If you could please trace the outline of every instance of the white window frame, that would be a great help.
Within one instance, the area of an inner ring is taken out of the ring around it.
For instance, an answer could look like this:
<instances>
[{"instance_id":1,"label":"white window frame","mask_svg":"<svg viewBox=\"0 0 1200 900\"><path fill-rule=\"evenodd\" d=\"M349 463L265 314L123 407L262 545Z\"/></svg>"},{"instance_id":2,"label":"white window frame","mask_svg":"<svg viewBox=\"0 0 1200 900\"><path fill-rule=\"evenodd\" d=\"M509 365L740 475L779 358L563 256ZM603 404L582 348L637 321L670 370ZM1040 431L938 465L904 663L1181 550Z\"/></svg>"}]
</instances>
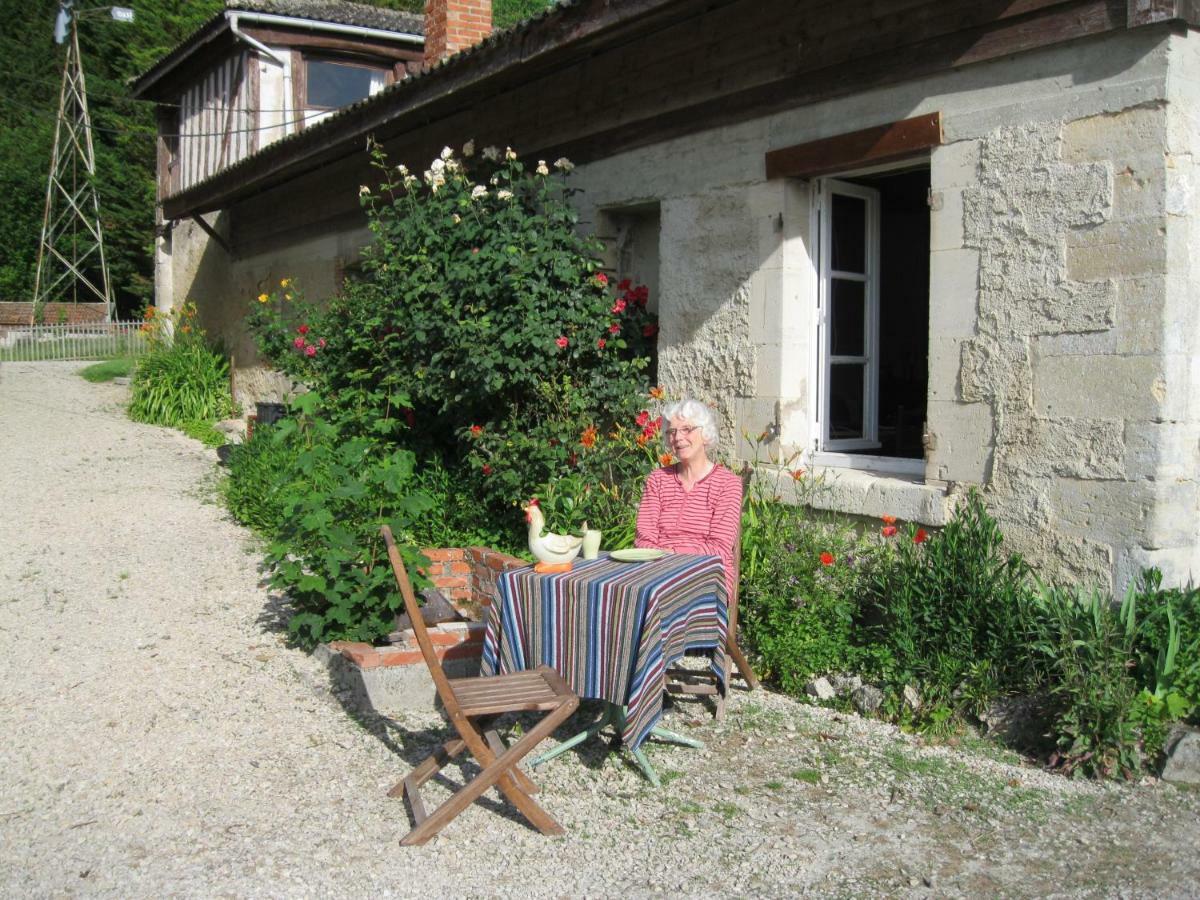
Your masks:
<instances>
[{"instance_id":1,"label":"white window frame","mask_svg":"<svg viewBox=\"0 0 1200 900\"><path fill-rule=\"evenodd\" d=\"M881 446L878 436L878 410L880 226L880 204L878 190L833 178L818 178L812 182L810 233L816 237L814 267L816 294L814 322L818 350L809 408L815 411L813 464L921 478L925 471L925 459L878 456L856 451L876 449ZM832 355L829 321L830 286L833 278L865 281L864 357L844 357ZM832 198L835 193L857 197L866 202L865 274L837 272L831 269ZM829 414L831 365L839 362L861 362L864 367L864 425L862 438L831 439L829 435Z\"/></svg>"}]
</instances>

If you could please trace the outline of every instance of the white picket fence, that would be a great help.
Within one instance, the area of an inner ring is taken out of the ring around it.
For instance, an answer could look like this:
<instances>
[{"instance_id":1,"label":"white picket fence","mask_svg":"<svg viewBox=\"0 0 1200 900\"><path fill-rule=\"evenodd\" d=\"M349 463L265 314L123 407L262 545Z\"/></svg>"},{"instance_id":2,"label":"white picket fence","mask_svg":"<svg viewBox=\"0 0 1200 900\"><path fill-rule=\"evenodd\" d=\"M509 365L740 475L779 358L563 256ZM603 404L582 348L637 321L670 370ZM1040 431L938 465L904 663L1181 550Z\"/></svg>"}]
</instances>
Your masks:
<instances>
[{"instance_id":1,"label":"white picket fence","mask_svg":"<svg viewBox=\"0 0 1200 900\"><path fill-rule=\"evenodd\" d=\"M125 322L64 324L23 326L0 328L0 362L61 360L66 361L102 360L119 357L139 357L148 350L147 332L142 328L146 323L140 320Z\"/></svg>"}]
</instances>

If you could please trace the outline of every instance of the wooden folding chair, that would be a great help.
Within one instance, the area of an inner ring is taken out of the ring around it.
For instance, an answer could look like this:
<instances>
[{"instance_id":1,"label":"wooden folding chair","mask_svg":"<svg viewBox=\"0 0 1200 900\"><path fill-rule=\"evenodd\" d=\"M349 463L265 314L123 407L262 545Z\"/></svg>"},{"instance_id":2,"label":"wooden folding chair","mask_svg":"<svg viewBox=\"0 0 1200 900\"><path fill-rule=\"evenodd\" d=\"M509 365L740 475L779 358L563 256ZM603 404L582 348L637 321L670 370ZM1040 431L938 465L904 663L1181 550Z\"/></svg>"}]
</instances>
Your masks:
<instances>
[{"instance_id":1,"label":"wooden folding chair","mask_svg":"<svg viewBox=\"0 0 1200 900\"><path fill-rule=\"evenodd\" d=\"M529 671L500 676L457 679L448 679L435 653L403 563L388 526L381 529L393 571L423 657L429 669L446 712L459 736L446 742L389 791L389 796L404 796L408 801L416 825L401 841L402 845L422 845L495 784L531 824L545 834L563 834L563 829L531 796L538 789L517 765L542 739L549 736L577 707L580 700L555 671L545 666ZM482 769L428 816L418 789L466 748ZM513 746L506 748L494 730L481 731L487 720L507 712L543 712L547 714Z\"/></svg>"},{"instance_id":2,"label":"wooden folding chair","mask_svg":"<svg viewBox=\"0 0 1200 900\"><path fill-rule=\"evenodd\" d=\"M735 666L751 691L759 687L759 682L737 641L738 598L741 550L741 522L734 545L733 565L734 569L733 590L728 603L728 630L725 651L726 656L724 669L728 678L732 678ZM724 716L726 695L722 692L712 671L673 667L666 672L668 691L693 696L714 696L714 718L720 720ZM743 486L743 510L748 500L753 469L747 462L739 473Z\"/></svg>"}]
</instances>

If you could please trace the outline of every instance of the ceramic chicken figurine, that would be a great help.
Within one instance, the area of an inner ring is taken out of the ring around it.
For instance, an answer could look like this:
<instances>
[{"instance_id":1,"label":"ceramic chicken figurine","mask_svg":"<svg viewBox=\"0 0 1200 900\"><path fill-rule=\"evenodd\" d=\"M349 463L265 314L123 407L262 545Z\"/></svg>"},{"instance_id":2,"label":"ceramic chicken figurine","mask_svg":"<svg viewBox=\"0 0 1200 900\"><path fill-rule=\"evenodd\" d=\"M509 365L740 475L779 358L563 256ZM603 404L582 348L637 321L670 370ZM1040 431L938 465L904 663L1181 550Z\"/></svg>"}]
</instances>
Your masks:
<instances>
[{"instance_id":1,"label":"ceramic chicken figurine","mask_svg":"<svg viewBox=\"0 0 1200 900\"><path fill-rule=\"evenodd\" d=\"M545 520L537 500L532 498L523 508L529 525L528 542L531 553L539 562L538 570L554 566L564 566L569 569L571 561L579 554L583 541L582 537L549 533L543 534Z\"/></svg>"}]
</instances>

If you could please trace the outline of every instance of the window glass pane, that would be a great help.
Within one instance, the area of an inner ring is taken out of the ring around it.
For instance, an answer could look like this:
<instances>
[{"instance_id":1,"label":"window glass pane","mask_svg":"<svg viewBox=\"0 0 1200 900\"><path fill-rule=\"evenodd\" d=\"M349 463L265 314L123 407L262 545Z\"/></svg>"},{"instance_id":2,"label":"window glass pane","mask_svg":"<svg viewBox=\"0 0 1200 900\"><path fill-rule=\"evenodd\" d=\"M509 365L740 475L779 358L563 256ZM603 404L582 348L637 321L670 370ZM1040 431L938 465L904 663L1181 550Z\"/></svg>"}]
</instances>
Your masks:
<instances>
[{"instance_id":1,"label":"window glass pane","mask_svg":"<svg viewBox=\"0 0 1200 900\"><path fill-rule=\"evenodd\" d=\"M307 105L317 107L338 108L368 97L371 89L373 70L361 67L322 61L307 61Z\"/></svg>"},{"instance_id":2,"label":"window glass pane","mask_svg":"<svg viewBox=\"0 0 1200 900\"><path fill-rule=\"evenodd\" d=\"M830 281L830 326L831 354L835 356L865 356L865 283L835 278Z\"/></svg>"},{"instance_id":3,"label":"window glass pane","mask_svg":"<svg viewBox=\"0 0 1200 900\"><path fill-rule=\"evenodd\" d=\"M832 197L831 238L831 265L833 270L858 273L865 273L866 243L866 201L860 198L835 193Z\"/></svg>"},{"instance_id":4,"label":"window glass pane","mask_svg":"<svg viewBox=\"0 0 1200 900\"><path fill-rule=\"evenodd\" d=\"M829 436L831 440L858 438L863 436L864 365L860 364L835 364L830 366Z\"/></svg>"}]
</instances>

